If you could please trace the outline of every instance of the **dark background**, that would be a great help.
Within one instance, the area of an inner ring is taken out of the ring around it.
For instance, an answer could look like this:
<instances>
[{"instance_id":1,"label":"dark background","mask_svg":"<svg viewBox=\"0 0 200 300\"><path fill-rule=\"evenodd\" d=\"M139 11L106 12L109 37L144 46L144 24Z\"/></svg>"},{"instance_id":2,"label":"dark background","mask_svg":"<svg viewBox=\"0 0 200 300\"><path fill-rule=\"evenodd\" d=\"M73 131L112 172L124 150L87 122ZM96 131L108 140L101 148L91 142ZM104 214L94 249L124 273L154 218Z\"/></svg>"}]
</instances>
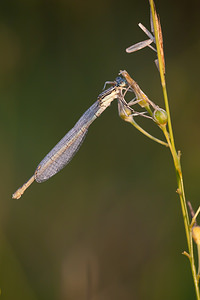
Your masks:
<instances>
[{"instance_id":1,"label":"dark background","mask_svg":"<svg viewBox=\"0 0 200 300\"><path fill-rule=\"evenodd\" d=\"M126 54L125 48L146 38L137 25L140 21L149 29L149 1L77 0L70 1L21 0L17 1L0 1L0 132L1 146L0 191L0 287L2 291L1 299L11 300L54 299L112 300L127 299L196 299L188 259L180 254L187 249L179 199L176 193L176 178L169 150L148 139L118 117L117 103L113 103L91 127L83 146L73 160L64 170L48 181L42 184L33 183L20 200L11 200L12 193L32 175L38 163L75 123L82 114L96 99L106 80L114 80L120 69L126 69L138 83L145 93L156 103L164 107L159 74L154 64L155 54L149 48L133 54ZM196 210L199 205L199 178L200 160L199 113L200 107L199 100L200 36L199 1L157 1L157 10L161 18L164 40L167 86L177 149L182 150L182 161L187 199L191 201ZM153 135L162 138L162 134L152 122L136 118Z\"/></svg>"}]
</instances>

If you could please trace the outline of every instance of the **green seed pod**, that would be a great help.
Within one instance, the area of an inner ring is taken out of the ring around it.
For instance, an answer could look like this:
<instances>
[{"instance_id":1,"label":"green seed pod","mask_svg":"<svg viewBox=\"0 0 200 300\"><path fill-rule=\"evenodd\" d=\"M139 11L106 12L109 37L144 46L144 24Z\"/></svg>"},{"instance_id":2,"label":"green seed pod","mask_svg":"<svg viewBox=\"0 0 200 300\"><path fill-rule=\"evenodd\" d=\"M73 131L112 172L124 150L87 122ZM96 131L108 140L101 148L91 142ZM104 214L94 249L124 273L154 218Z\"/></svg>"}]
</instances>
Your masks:
<instances>
[{"instance_id":1,"label":"green seed pod","mask_svg":"<svg viewBox=\"0 0 200 300\"><path fill-rule=\"evenodd\" d=\"M154 111L154 118L155 122L159 125L166 125L167 123L168 118L167 115L166 111L164 109L158 108L158 109Z\"/></svg>"}]
</instances>

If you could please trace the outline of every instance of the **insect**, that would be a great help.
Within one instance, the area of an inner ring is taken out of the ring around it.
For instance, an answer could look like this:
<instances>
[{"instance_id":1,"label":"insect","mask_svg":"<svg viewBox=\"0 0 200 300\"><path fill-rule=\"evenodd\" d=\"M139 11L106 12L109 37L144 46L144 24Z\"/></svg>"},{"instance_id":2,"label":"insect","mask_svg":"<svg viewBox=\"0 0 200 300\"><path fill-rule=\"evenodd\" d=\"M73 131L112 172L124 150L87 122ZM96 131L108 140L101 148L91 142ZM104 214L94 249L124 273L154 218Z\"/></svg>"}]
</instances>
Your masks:
<instances>
[{"instance_id":1,"label":"insect","mask_svg":"<svg viewBox=\"0 0 200 300\"><path fill-rule=\"evenodd\" d=\"M99 117L104 111L110 105L113 100L117 98L121 102L123 106L127 105L126 101L123 99L122 94L123 90L128 90L128 85L125 79L118 76L114 82L106 82L105 84L109 83L113 85L105 90L97 97L97 101L85 112L74 126L58 143L44 158L39 164L36 169L34 175L21 187L12 195L12 199L19 199L27 188L32 184L34 180L39 183L41 183L47 180L56 174L68 164L79 149L85 138L88 131L89 127L97 117Z\"/></svg>"}]
</instances>

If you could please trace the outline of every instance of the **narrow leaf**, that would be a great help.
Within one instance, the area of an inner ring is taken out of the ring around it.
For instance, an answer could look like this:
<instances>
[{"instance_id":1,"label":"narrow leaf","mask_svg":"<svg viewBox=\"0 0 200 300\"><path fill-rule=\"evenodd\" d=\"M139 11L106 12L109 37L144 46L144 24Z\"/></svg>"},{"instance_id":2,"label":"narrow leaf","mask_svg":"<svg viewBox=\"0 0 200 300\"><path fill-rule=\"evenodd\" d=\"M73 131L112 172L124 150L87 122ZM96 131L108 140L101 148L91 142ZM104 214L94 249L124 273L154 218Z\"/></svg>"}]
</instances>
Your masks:
<instances>
[{"instance_id":1,"label":"narrow leaf","mask_svg":"<svg viewBox=\"0 0 200 300\"><path fill-rule=\"evenodd\" d=\"M143 41L135 44L131 46L126 49L126 52L129 53L135 52L148 46L153 42L151 39L149 39L144 41Z\"/></svg>"},{"instance_id":2,"label":"narrow leaf","mask_svg":"<svg viewBox=\"0 0 200 300\"><path fill-rule=\"evenodd\" d=\"M155 38L154 37L149 31L143 24L139 23L138 25L142 30L143 31L144 31L147 36L155 43Z\"/></svg>"}]
</instances>

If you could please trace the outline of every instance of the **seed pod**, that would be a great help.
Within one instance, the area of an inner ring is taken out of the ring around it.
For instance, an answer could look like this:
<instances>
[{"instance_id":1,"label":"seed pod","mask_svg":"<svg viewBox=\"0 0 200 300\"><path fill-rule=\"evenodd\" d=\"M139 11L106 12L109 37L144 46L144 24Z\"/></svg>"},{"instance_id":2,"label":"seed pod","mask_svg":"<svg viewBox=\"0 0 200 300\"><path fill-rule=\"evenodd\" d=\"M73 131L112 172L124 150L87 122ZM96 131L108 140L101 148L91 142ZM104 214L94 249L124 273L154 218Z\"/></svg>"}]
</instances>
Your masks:
<instances>
[{"instance_id":1,"label":"seed pod","mask_svg":"<svg viewBox=\"0 0 200 300\"><path fill-rule=\"evenodd\" d=\"M127 107L122 105L122 104L119 100L118 103L118 109L119 115L124 121L128 122L132 121L132 116L131 118L132 111Z\"/></svg>"},{"instance_id":2,"label":"seed pod","mask_svg":"<svg viewBox=\"0 0 200 300\"><path fill-rule=\"evenodd\" d=\"M159 125L166 125L167 123L168 118L167 115L166 111L164 109L158 108L158 109L154 111L154 118L155 122Z\"/></svg>"}]
</instances>

